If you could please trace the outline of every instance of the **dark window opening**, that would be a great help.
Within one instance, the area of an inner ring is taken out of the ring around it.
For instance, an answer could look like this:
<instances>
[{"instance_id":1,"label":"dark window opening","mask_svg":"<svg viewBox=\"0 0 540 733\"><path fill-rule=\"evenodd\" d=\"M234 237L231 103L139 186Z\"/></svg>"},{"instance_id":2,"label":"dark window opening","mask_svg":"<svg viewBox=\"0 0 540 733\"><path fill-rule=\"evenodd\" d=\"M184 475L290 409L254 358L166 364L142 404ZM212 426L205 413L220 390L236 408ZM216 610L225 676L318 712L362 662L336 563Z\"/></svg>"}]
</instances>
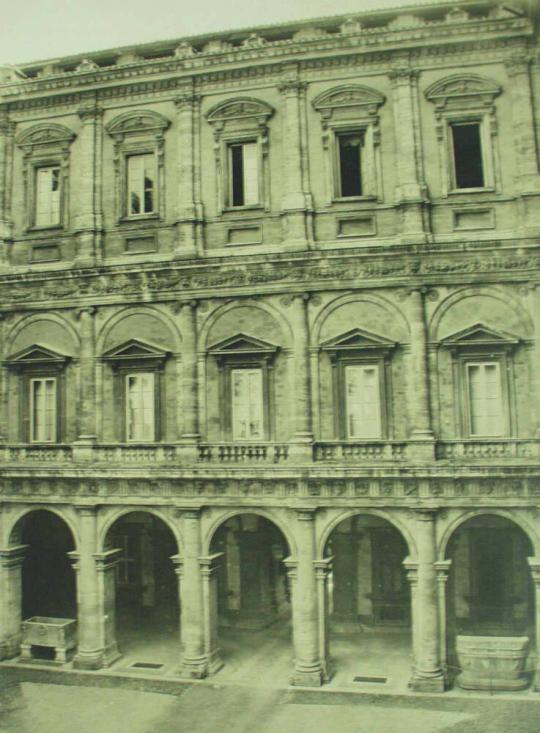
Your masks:
<instances>
[{"instance_id":1,"label":"dark window opening","mask_svg":"<svg viewBox=\"0 0 540 733\"><path fill-rule=\"evenodd\" d=\"M231 148L231 168L232 190L232 206L240 206L244 205L244 172L243 149L243 145L233 145Z\"/></svg>"},{"instance_id":2,"label":"dark window opening","mask_svg":"<svg viewBox=\"0 0 540 733\"><path fill-rule=\"evenodd\" d=\"M456 124L451 126L452 132L454 156L455 180L456 188L480 188L485 186L483 168L480 129L480 123L473 123L469 124Z\"/></svg>"},{"instance_id":3,"label":"dark window opening","mask_svg":"<svg viewBox=\"0 0 540 733\"><path fill-rule=\"evenodd\" d=\"M340 177L340 193L341 197L358 196L362 195L361 160L361 150L363 142L363 135L360 133L351 133L338 135L339 151Z\"/></svg>"}]
</instances>

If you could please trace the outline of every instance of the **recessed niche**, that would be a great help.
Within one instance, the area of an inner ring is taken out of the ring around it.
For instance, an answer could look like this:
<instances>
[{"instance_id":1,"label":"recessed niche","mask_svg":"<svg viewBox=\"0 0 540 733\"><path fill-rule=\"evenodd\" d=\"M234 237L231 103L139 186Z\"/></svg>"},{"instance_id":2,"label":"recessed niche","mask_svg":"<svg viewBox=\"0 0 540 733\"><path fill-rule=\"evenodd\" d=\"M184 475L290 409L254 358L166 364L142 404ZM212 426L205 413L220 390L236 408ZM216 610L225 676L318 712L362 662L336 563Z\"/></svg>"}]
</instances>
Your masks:
<instances>
[{"instance_id":1,"label":"recessed niche","mask_svg":"<svg viewBox=\"0 0 540 733\"><path fill-rule=\"evenodd\" d=\"M494 209L490 208L483 209L454 209L453 214L454 230L460 230L492 229L495 225Z\"/></svg>"},{"instance_id":2,"label":"recessed niche","mask_svg":"<svg viewBox=\"0 0 540 733\"><path fill-rule=\"evenodd\" d=\"M258 244L262 242L262 228L259 226L244 226L242 227L232 227L228 229L227 238L227 244L232 245L237 245Z\"/></svg>"},{"instance_id":3,"label":"recessed niche","mask_svg":"<svg viewBox=\"0 0 540 733\"><path fill-rule=\"evenodd\" d=\"M156 241L154 236L146 236L142 237L128 238L125 241L125 249L126 253L134 254L154 252L157 250Z\"/></svg>"},{"instance_id":4,"label":"recessed niche","mask_svg":"<svg viewBox=\"0 0 540 733\"><path fill-rule=\"evenodd\" d=\"M356 237L371 236L375 235L376 231L375 216L356 216L352 217L342 218L337 220L337 237Z\"/></svg>"},{"instance_id":5,"label":"recessed niche","mask_svg":"<svg viewBox=\"0 0 540 733\"><path fill-rule=\"evenodd\" d=\"M32 246L30 253L30 262L44 262L53 261L61 259L60 247L56 244L44 244Z\"/></svg>"}]
</instances>

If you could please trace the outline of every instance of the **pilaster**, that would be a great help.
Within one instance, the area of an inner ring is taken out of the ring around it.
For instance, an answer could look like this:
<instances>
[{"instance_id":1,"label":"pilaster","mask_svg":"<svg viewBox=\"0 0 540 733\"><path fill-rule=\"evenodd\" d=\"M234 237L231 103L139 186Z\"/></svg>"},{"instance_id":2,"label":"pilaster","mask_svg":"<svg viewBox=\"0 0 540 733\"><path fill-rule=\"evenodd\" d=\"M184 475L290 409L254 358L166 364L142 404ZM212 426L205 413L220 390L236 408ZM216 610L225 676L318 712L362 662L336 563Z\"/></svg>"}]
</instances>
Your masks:
<instances>
[{"instance_id":1,"label":"pilaster","mask_svg":"<svg viewBox=\"0 0 540 733\"><path fill-rule=\"evenodd\" d=\"M98 627L97 631L99 644L98 648L101 652L101 666L108 667L121 656L116 641L116 569L121 553L119 549L110 550L93 554L97 575L97 611Z\"/></svg>"},{"instance_id":2,"label":"pilaster","mask_svg":"<svg viewBox=\"0 0 540 733\"><path fill-rule=\"evenodd\" d=\"M14 137L15 125L9 118L7 111L0 110L0 269L9 266L9 256L8 251L13 235L13 227L11 215L11 191L12 181Z\"/></svg>"},{"instance_id":3,"label":"pilaster","mask_svg":"<svg viewBox=\"0 0 540 733\"><path fill-rule=\"evenodd\" d=\"M332 568L333 557L328 557L321 560L313 561L316 576L318 615L319 655L321 662L324 682L330 681L334 671L332 667L329 644L330 638L329 628L328 585L328 578Z\"/></svg>"},{"instance_id":4,"label":"pilaster","mask_svg":"<svg viewBox=\"0 0 540 733\"><path fill-rule=\"evenodd\" d=\"M175 98L176 118L177 178L177 209L176 216L177 238L174 253L175 258L193 257L200 254L202 249L202 204L198 195L197 177L198 159L198 143L196 125L199 115L199 109L200 97L190 88L179 95Z\"/></svg>"},{"instance_id":5,"label":"pilaster","mask_svg":"<svg viewBox=\"0 0 540 733\"><path fill-rule=\"evenodd\" d=\"M178 429L182 426L181 440L183 444L181 448L182 454L188 459L198 460L197 444L200 438L199 427L198 382L197 353L197 321L196 317L197 301L190 301L181 305L178 315L178 321L182 339L182 352L178 367L179 371L178 377L181 388L179 394L177 420Z\"/></svg>"},{"instance_id":6,"label":"pilaster","mask_svg":"<svg viewBox=\"0 0 540 733\"><path fill-rule=\"evenodd\" d=\"M418 557L416 572L412 579L416 586L412 589L413 641L414 663L413 675L409 685L412 690L423 692L438 692L444 690L445 682L440 656L439 603L439 594L435 561L436 557L435 524L436 510L421 507L415 510L416 522L415 536L417 545Z\"/></svg>"},{"instance_id":7,"label":"pilaster","mask_svg":"<svg viewBox=\"0 0 540 733\"><path fill-rule=\"evenodd\" d=\"M408 410L410 426L409 433L410 444L409 449L412 458L423 461L429 461L434 460L434 439L432 428L427 355L427 333L424 298L426 289L420 286L411 289L408 295L407 304L407 313L410 329L410 348L407 387Z\"/></svg>"},{"instance_id":8,"label":"pilaster","mask_svg":"<svg viewBox=\"0 0 540 733\"><path fill-rule=\"evenodd\" d=\"M529 308L534 327L534 341L531 351L531 359L530 368L532 393L531 396L533 419L533 434L540 439L540 332L540 283L536 283L529 289Z\"/></svg>"},{"instance_id":9,"label":"pilaster","mask_svg":"<svg viewBox=\"0 0 540 733\"><path fill-rule=\"evenodd\" d=\"M417 98L417 80L418 72L408 67L395 68L389 75L393 92L393 109L396 152L396 161L395 174L396 180L395 201L401 213L400 231L402 242L421 243L427 240L428 220L426 209L427 191L422 172L422 153L419 143L419 114Z\"/></svg>"},{"instance_id":10,"label":"pilaster","mask_svg":"<svg viewBox=\"0 0 540 733\"><path fill-rule=\"evenodd\" d=\"M81 309L78 315L80 324L80 341L78 413L78 436L73 445L74 459L81 461L92 459L92 446L96 441L96 398L95 371L95 332L94 317L97 310L93 307Z\"/></svg>"},{"instance_id":11,"label":"pilaster","mask_svg":"<svg viewBox=\"0 0 540 733\"><path fill-rule=\"evenodd\" d=\"M305 125L305 94L307 85L296 77L297 70L295 68L292 77L283 81L279 86L283 101L283 177L284 191L282 199L282 208L284 239L284 247L292 250L310 248L313 244L312 223L312 204L309 190L307 160L307 145Z\"/></svg>"},{"instance_id":12,"label":"pilaster","mask_svg":"<svg viewBox=\"0 0 540 733\"><path fill-rule=\"evenodd\" d=\"M320 686L324 681L326 664L321 657L321 646L325 647L326 641L320 638L319 600L316 577L314 523L315 509L296 509L296 530L298 553L297 561L286 559L285 563L289 570L289 577L291 582L292 602L293 637L295 656L295 667L291 681L292 686Z\"/></svg>"},{"instance_id":13,"label":"pilaster","mask_svg":"<svg viewBox=\"0 0 540 733\"><path fill-rule=\"evenodd\" d=\"M78 248L76 263L80 266L92 266L102 258L103 215L102 208L101 177L102 143L103 132L102 127L102 110L92 103L82 107L78 111L82 126L80 131L78 144L80 157L79 162L77 194L75 198L78 207L74 220L74 230L77 234Z\"/></svg>"},{"instance_id":14,"label":"pilaster","mask_svg":"<svg viewBox=\"0 0 540 733\"><path fill-rule=\"evenodd\" d=\"M535 610L535 634L536 668L534 674L533 687L536 692L540 692L540 558L530 557L528 561L531 571L534 586L535 600L534 606Z\"/></svg>"},{"instance_id":15,"label":"pilaster","mask_svg":"<svg viewBox=\"0 0 540 733\"><path fill-rule=\"evenodd\" d=\"M19 654L21 639L21 624L22 618L21 614L22 592L21 578L22 566L27 545L19 545L0 550L0 660L12 658Z\"/></svg>"},{"instance_id":16,"label":"pilaster","mask_svg":"<svg viewBox=\"0 0 540 733\"><path fill-rule=\"evenodd\" d=\"M436 572L438 592L439 622L439 650L441 665L445 671L447 667L447 646L446 597L447 582L452 562L451 560L442 560L434 563Z\"/></svg>"},{"instance_id":17,"label":"pilaster","mask_svg":"<svg viewBox=\"0 0 540 733\"><path fill-rule=\"evenodd\" d=\"M217 579L217 565L224 553L214 553L206 557L199 557L200 571L202 578L203 616L204 630L204 651L207 676L214 674L224 666L219 654L218 637Z\"/></svg>"},{"instance_id":18,"label":"pilaster","mask_svg":"<svg viewBox=\"0 0 540 733\"><path fill-rule=\"evenodd\" d=\"M308 292L284 298L284 304L289 305L290 313L290 320L294 336L293 354L292 359L294 394L294 398L291 402L294 411L293 418L294 432L290 447L290 455L293 460L311 460L313 436L312 414L311 377L310 365L308 308L309 298Z\"/></svg>"}]
</instances>

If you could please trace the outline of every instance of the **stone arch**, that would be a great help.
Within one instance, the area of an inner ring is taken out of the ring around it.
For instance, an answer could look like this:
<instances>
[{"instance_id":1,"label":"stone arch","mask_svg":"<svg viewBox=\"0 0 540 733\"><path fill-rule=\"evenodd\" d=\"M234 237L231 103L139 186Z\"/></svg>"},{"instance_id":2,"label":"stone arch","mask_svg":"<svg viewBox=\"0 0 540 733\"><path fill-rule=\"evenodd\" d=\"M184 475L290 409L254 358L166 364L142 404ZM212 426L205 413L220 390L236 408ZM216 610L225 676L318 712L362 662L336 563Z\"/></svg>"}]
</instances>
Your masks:
<instances>
[{"instance_id":1,"label":"stone arch","mask_svg":"<svg viewBox=\"0 0 540 733\"><path fill-rule=\"evenodd\" d=\"M126 516L133 513L138 513L149 514L161 520L174 537L176 544L178 553L181 554L183 545L181 536L177 527L162 509L156 507L136 506L124 506L119 508L113 509L107 514L98 530L98 537L97 544L99 552L104 552L106 548L107 535L116 522Z\"/></svg>"},{"instance_id":2,"label":"stone arch","mask_svg":"<svg viewBox=\"0 0 540 733\"><path fill-rule=\"evenodd\" d=\"M116 116L106 125L106 129L109 135L114 136L122 136L128 133L149 133L159 134L164 132L170 125L170 121L162 115L152 110L145 109L141 110L139 109L126 112Z\"/></svg>"},{"instance_id":3,"label":"stone arch","mask_svg":"<svg viewBox=\"0 0 540 733\"><path fill-rule=\"evenodd\" d=\"M20 510L15 518L11 521L11 525L6 534L9 547L20 545L24 518L34 512L43 511L55 515L63 521L70 532L73 540L75 551L78 551L80 543L78 529L76 525L68 515L60 508L53 505L43 505L26 507Z\"/></svg>"},{"instance_id":4,"label":"stone arch","mask_svg":"<svg viewBox=\"0 0 540 733\"><path fill-rule=\"evenodd\" d=\"M282 512L278 513L271 509L266 509L247 507L241 507L225 511L212 521L210 525L203 534L202 549L203 555L209 554L213 538L221 526L231 518L245 514L254 514L262 517L273 523L280 531L287 542L290 556L293 560L297 555L297 547L294 535L290 530L284 517L279 516Z\"/></svg>"},{"instance_id":5,"label":"stone arch","mask_svg":"<svg viewBox=\"0 0 540 733\"><path fill-rule=\"evenodd\" d=\"M16 144L21 147L39 145L54 145L69 144L75 139L76 135L73 131L61 124L47 122L34 125L21 131L16 138Z\"/></svg>"},{"instance_id":6,"label":"stone arch","mask_svg":"<svg viewBox=\"0 0 540 733\"><path fill-rule=\"evenodd\" d=\"M536 558L540 552L540 539L532 526L523 517L511 510L492 507L487 507L479 509L466 510L446 526L439 541L437 556L440 561L445 560L450 541L460 527L468 521L479 516L497 516L506 519L511 522L524 532L532 545Z\"/></svg>"},{"instance_id":7,"label":"stone arch","mask_svg":"<svg viewBox=\"0 0 540 733\"><path fill-rule=\"evenodd\" d=\"M317 558L320 560L324 558L324 550L333 530L343 521L355 516L364 515L374 516L386 521L398 531L405 541L407 545L410 559L415 559L417 553L416 544L412 533L409 529L406 524L389 512L373 508L369 508L355 507L357 508L345 509L328 522L324 526L317 543Z\"/></svg>"},{"instance_id":8,"label":"stone arch","mask_svg":"<svg viewBox=\"0 0 540 733\"><path fill-rule=\"evenodd\" d=\"M222 100L206 112L206 117L209 123L216 123L228 121L235 121L253 118L265 122L272 115L274 111L273 107L266 102L252 97L234 97L236 98Z\"/></svg>"},{"instance_id":9,"label":"stone arch","mask_svg":"<svg viewBox=\"0 0 540 733\"><path fill-rule=\"evenodd\" d=\"M24 330L31 327L34 323L41 321L49 321L65 331L71 341L71 355L78 354L80 343L80 337L75 327L64 317L53 313L41 314L34 313L24 317L12 326L6 335L5 343L9 345L9 353L15 353L25 347L25 345L17 346L17 340ZM57 344L51 344L45 337L43 345L51 345L62 351L65 349L66 343L63 349ZM29 338L29 345L35 343L35 339Z\"/></svg>"},{"instance_id":10,"label":"stone arch","mask_svg":"<svg viewBox=\"0 0 540 733\"><path fill-rule=\"evenodd\" d=\"M96 352L99 354L103 352L107 341L116 326L129 317L138 315L153 317L160 321L169 332L171 339L171 346L173 346L175 352L179 352L181 348L182 336L173 318L159 308L144 305L146 306L129 306L112 314L102 325L96 337Z\"/></svg>"},{"instance_id":11,"label":"stone arch","mask_svg":"<svg viewBox=\"0 0 540 733\"><path fill-rule=\"evenodd\" d=\"M252 298L240 301L235 301L230 303L226 303L219 306L207 316L200 330L199 344L201 349L206 349L209 345L208 340L213 328L220 319L232 310L239 308L251 307L259 310L274 318L281 331L283 338L288 341L287 346L293 343L293 333L290 325L282 312L270 304L252 300Z\"/></svg>"},{"instance_id":12,"label":"stone arch","mask_svg":"<svg viewBox=\"0 0 540 733\"><path fill-rule=\"evenodd\" d=\"M493 287L465 287L451 294L441 302L435 310L430 320L428 327L429 339L433 341L440 339L441 335L439 331L442 321L451 308L464 299L474 297L483 297L492 298L499 301L512 310L516 318L522 325L525 336L529 336L534 333L534 327L530 316L520 302L507 292L501 289ZM478 318L473 316L472 322L478 321Z\"/></svg>"},{"instance_id":13,"label":"stone arch","mask_svg":"<svg viewBox=\"0 0 540 733\"><path fill-rule=\"evenodd\" d=\"M409 324L404 314L388 299L378 295L369 295L361 293L353 293L339 296L328 303L318 312L313 322L311 331L312 335L312 345L316 346L320 343L322 331L325 324L334 312L341 307L351 303L369 302L385 310L400 322L402 330L408 339L410 332Z\"/></svg>"}]
</instances>

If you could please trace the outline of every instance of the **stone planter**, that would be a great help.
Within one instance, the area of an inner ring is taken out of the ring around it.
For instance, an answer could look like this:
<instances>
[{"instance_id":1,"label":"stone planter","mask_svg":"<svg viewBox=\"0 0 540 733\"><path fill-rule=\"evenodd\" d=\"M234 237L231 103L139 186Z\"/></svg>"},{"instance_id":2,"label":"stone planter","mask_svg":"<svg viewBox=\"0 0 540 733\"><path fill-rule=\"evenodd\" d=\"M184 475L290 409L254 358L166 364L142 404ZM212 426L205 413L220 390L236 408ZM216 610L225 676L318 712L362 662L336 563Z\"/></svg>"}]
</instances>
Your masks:
<instances>
[{"instance_id":1,"label":"stone planter","mask_svg":"<svg viewBox=\"0 0 540 733\"><path fill-rule=\"evenodd\" d=\"M46 647L54 649L55 654L53 662L60 664L65 663L68 659L69 652L76 648L76 621L71 619L35 616L23 621L21 628L22 633L21 654L21 660L34 660L33 647Z\"/></svg>"},{"instance_id":2,"label":"stone planter","mask_svg":"<svg viewBox=\"0 0 540 733\"><path fill-rule=\"evenodd\" d=\"M457 683L461 688L477 690L515 690L522 689L528 686L529 680L524 670L528 652L529 637L464 636L457 635L456 640L456 650L461 671L457 678Z\"/></svg>"}]
</instances>

